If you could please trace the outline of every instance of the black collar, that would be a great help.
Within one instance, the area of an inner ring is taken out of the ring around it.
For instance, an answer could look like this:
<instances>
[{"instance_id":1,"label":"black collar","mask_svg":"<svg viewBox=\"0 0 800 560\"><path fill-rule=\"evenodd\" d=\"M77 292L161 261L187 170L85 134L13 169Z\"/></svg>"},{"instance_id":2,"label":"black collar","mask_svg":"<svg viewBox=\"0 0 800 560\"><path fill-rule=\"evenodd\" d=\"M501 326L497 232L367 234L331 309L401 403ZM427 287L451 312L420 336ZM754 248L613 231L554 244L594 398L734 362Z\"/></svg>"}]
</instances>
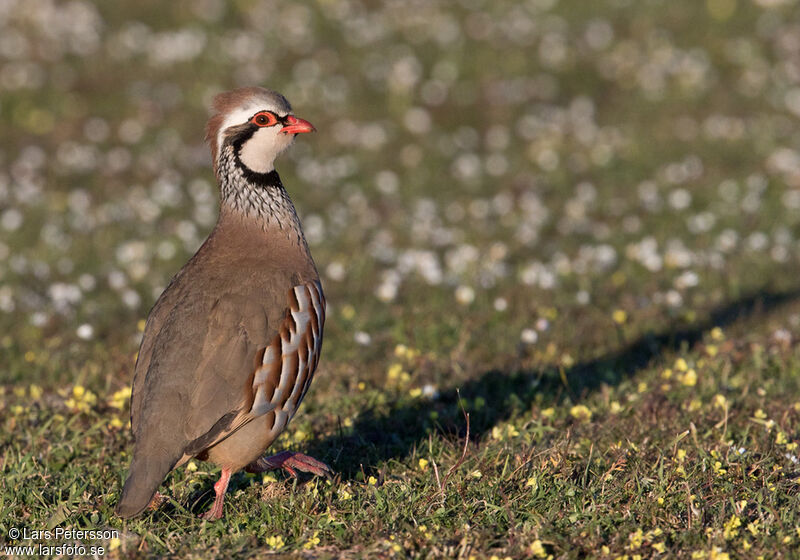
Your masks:
<instances>
[{"instance_id":1,"label":"black collar","mask_svg":"<svg viewBox=\"0 0 800 560\"><path fill-rule=\"evenodd\" d=\"M265 173L257 172L252 170L247 167L236 156L236 164L240 169L245 180L250 184L264 188L272 187L279 188L283 188L279 175L275 169Z\"/></svg>"}]
</instances>

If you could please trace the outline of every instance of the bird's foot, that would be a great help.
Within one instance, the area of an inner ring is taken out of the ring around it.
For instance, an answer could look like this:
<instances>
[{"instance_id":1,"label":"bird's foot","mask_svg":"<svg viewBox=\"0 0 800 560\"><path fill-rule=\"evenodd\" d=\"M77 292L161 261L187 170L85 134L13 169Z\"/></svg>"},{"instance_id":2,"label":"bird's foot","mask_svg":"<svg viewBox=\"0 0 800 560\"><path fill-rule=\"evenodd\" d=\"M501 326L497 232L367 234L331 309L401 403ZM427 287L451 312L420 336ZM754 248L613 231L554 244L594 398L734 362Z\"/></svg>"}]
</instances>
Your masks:
<instances>
[{"instance_id":1,"label":"bird's foot","mask_svg":"<svg viewBox=\"0 0 800 560\"><path fill-rule=\"evenodd\" d=\"M300 453L284 451L275 455L268 457L262 457L245 467L246 472L257 473L278 469L285 469L292 477L297 477L297 471L310 473L319 476L323 476L329 479L333 477L334 473L326 464L309 456Z\"/></svg>"},{"instance_id":2,"label":"bird's foot","mask_svg":"<svg viewBox=\"0 0 800 560\"><path fill-rule=\"evenodd\" d=\"M223 514L223 508L217 506L216 502L209 510L203 514L200 515L201 518L210 521L216 521L222 518Z\"/></svg>"}]
</instances>

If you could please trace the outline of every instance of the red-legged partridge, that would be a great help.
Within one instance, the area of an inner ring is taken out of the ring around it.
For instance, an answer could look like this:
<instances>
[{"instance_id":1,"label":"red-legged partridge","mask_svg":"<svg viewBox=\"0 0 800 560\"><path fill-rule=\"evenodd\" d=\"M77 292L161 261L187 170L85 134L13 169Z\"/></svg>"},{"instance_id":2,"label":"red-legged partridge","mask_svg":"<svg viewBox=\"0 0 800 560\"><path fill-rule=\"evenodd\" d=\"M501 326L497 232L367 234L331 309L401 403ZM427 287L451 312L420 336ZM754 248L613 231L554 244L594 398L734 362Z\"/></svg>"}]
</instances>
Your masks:
<instances>
[{"instance_id":1,"label":"red-legged partridge","mask_svg":"<svg viewBox=\"0 0 800 560\"><path fill-rule=\"evenodd\" d=\"M294 116L286 98L268 89L251 87L220 94L212 102L216 112L206 127L221 195L219 219L208 239L174 278L158 300L148 318L135 369L131 407L131 424L135 442L133 458L117 511L122 518L137 515L147 507L167 473L194 457L221 465L221 478L215 485L216 500L204 517L215 520L222 516L224 498L231 474L243 468L255 472L278 468L330 476L328 466L302 454L286 452L267 458L261 456L289 423L307 392L320 356L326 300L294 207L273 166L274 159L293 142L296 134L315 131L310 123Z\"/></svg>"}]
</instances>

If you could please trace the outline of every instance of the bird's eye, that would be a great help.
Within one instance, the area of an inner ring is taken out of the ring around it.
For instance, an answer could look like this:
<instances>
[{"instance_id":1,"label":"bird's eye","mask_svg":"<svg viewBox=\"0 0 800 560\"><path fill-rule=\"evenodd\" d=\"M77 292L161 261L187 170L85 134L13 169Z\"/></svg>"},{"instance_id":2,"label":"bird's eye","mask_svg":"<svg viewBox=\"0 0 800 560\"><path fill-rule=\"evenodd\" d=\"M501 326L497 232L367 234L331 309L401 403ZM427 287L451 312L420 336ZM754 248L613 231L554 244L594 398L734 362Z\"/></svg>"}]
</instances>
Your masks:
<instances>
[{"instance_id":1,"label":"bird's eye","mask_svg":"<svg viewBox=\"0 0 800 560\"><path fill-rule=\"evenodd\" d=\"M251 122L260 127L272 126L277 123L277 118L273 113L266 111L258 113L251 119Z\"/></svg>"}]
</instances>

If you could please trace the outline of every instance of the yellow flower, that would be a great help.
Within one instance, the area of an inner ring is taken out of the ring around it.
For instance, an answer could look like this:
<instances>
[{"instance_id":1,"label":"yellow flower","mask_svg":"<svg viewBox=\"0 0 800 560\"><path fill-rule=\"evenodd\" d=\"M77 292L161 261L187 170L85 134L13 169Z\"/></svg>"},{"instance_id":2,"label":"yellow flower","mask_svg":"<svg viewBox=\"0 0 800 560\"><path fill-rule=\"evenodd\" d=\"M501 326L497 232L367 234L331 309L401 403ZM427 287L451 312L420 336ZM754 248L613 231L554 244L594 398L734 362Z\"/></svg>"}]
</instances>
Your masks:
<instances>
[{"instance_id":1,"label":"yellow flower","mask_svg":"<svg viewBox=\"0 0 800 560\"><path fill-rule=\"evenodd\" d=\"M642 546L644 538L643 531L639 529L634 532L629 534L629 545L627 548L630 550L636 550Z\"/></svg>"},{"instance_id":2,"label":"yellow flower","mask_svg":"<svg viewBox=\"0 0 800 560\"><path fill-rule=\"evenodd\" d=\"M628 317L626 311L619 309L613 310L612 317L613 321L619 325L626 323Z\"/></svg>"},{"instance_id":3,"label":"yellow flower","mask_svg":"<svg viewBox=\"0 0 800 560\"><path fill-rule=\"evenodd\" d=\"M706 354L710 357L715 357L718 353L718 347L715 345L709 345L705 347Z\"/></svg>"},{"instance_id":4,"label":"yellow flower","mask_svg":"<svg viewBox=\"0 0 800 560\"><path fill-rule=\"evenodd\" d=\"M109 551L113 551L120 547L121 545L121 541L119 538L115 537L110 540L108 544L108 549Z\"/></svg>"},{"instance_id":5,"label":"yellow flower","mask_svg":"<svg viewBox=\"0 0 800 560\"><path fill-rule=\"evenodd\" d=\"M132 388L127 386L115 392L109 400L108 403L110 406L119 409L123 409L131 396Z\"/></svg>"},{"instance_id":6,"label":"yellow flower","mask_svg":"<svg viewBox=\"0 0 800 560\"><path fill-rule=\"evenodd\" d=\"M360 391L364 391L366 387L365 383L363 382L358 382L357 387Z\"/></svg>"},{"instance_id":7,"label":"yellow flower","mask_svg":"<svg viewBox=\"0 0 800 560\"><path fill-rule=\"evenodd\" d=\"M728 407L728 402L725 396L721 394L718 394L713 397L712 401L715 408L720 408L724 409Z\"/></svg>"},{"instance_id":8,"label":"yellow flower","mask_svg":"<svg viewBox=\"0 0 800 560\"><path fill-rule=\"evenodd\" d=\"M394 349L394 355L398 358L402 359L408 362L413 360L420 355L420 351L415 349L410 348L404 344L397 344Z\"/></svg>"},{"instance_id":9,"label":"yellow flower","mask_svg":"<svg viewBox=\"0 0 800 560\"><path fill-rule=\"evenodd\" d=\"M552 418L555 414L555 410L552 406L544 409L540 413L543 418L549 419Z\"/></svg>"},{"instance_id":10,"label":"yellow flower","mask_svg":"<svg viewBox=\"0 0 800 560\"><path fill-rule=\"evenodd\" d=\"M653 543L652 547L655 551L659 553L663 553L667 550L666 549L665 543L661 542L658 543Z\"/></svg>"},{"instance_id":11,"label":"yellow flower","mask_svg":"<svg viewBox=\"0 0 800 560\"><path fill-rule=\"evenodd\" d=\"M592 411L588 407L584 405L576 405L570 408L570 415L576 419L583 422L587 422L591 420L592 415Z\"/></svg>"},{"instance_id":12,"label":"yellow flower","mask_svg":"<svg viewBox=\"0 0 800 560\"><path fill-rule=\"evenodd\" d=\"M776 435L776 439L775 443L778 445L782 445L787 444L788 440L785 433L781 431L777 431Z\"/></svg>"},{"instance_id":13,"label":"yellow flower","mask_svg":"<svg viewBox=\"0 0 800 560\"><path fill-rule=\"evenodd\" d=\"M502 431L499 426L494 426L491 431L491 435L492 439L497 440L502 440L503 436Z\"/></svg>"},{"instance_id":14,"label":"yellow flower","mask_svg":"<svg viewBox=\"0 0 800 560\"><path fill-rule=\"evenodd\" d=\"M353 319L356 313L355 308L351 305L347 304L341 307L341 313L342 317L346 320L350 320Z\"/></svg>"},{"instance_id":15,"label":"yellow flower","mask_svg":"<svg viewBox=\"0 0 800 560\"><path fill-rule=\"evenodd\" d=\"M26 394L26 387L23 386L13 387L13 392L16 397L20 398L24 398Z\"/></svg>"},{"instance_id":16,"label":"yellow flower","mask_svg":"<svg viewBox=\"0 0 800 560\"><path fill-rule=\"evenodd\" d=\"M482 472L479 470L475 470L471 472L469 476L476 479L480 479L482 476Z\"/></svg>"},{"instance_id":17,"label":"yellow flower","mask_svg":"<svg viewBox=\"0 0 800 560\"><path fill-rule=\"evenodd\" d=\"M547 558L547 553L542 543L539 539L533 541L530 547L530 551L533 556L540 558Z\"/></svg>"},{"instance_id":18,"label":"yellow flower","mask_svg":"<svg viewBox=\"0 0 800 560\"><path fill-rule=\"evenodd\" d=\"M37 400L42 396L43 392L42 388L38 385L36 384L32 384L29 388L29 393L31 398L35 400Z\"/></svg>"},{"instance_id":19,"label":"yellow flower","mask_svg":"<svg viewBox=\"0 0 800 560\"><path fill-rule=\"evenodd\" d=\"M113 417L111 421L109 422L109 426L110 428L119 429L123 427L124 425L120 418L116 417Z\"/></svg>"},{"instance_id":20,"label":"yellow flower","mask_svg":"<svg viewBox=\"0 0 800 560\"><path fill-rule=\"evenodd\" d=\"M77 385L73 387L72 393L72 397L66 400L65 405L69 408L81 412L87 412L90 410L91 406L95 404L97 400L97 396L93 393L82 386Z\"/></svg>"},{"instance_id":21,"label":"yellow flower","mask_svg":"<svg viewBox=\"0 0 800 560\"><path fill-rule=\"evenodd\" d=\"M373 476L369 476L368 480L367 481L369 485L374 486L377 484L378 480Z\"/></svg>"},{"instance_id":22,"label":"yellow flower","mask_svg":"<svg viewBox=\"0 0 800 560\"><path fill-rule=\"evenodd\" d=\"M279 535L271 536L266 539L266 545L275 550L278 550L284 547L285 543L283 537Z\"/></svg>"},{"instance_id":23,"label":"yellow flower","mask_svg":"<svg viewBox=\"0 0 800 560\"><path fill-rule=\"evenodd\" d=\"M319 545L320 539L318 536L319 531L315 531L310 539L305 543L304 542L303 548L307 550L314 548Z\"/></svg>"},{"instance_id":24,"label":"yellow flower","mask_svg":"<svg viewBox=\"0 0 800 560\"><path fill-rule=\"evenodd\" d=\"M293 437L294 441L299 442L305 441L306 440L310 438L310 435L302 429L298 429L295 433Z\"/></svg>"},{"instance_id":25,"label":"yellow flower","mask_svg":"<svg viewBox=\"0 0 800 560\"><path fill-rule=\"evenodd\" d=\"M429 463L428 459L420 458L418 462L418 463L420 470L425 471L427 468Z\"/></svg>"},{"instance_id":26,"label":"yellow flower","mask_svg":"<svg viewBox=\"0 0 800 560\"><path fill-rule=\"evenodd\" d=\"M708 553L708 560L730 560L730 555L726 552L722 552L719 548L715 547Z\"/></svg>"},{"instance_id":27,"label":"yellow flower","mask_svg":"<svg viewBox=\"0 0 800 560\"><path fill-rule=\"evenodd\" d=\"M389 368L387 372L387 376L389 380L394 380L398 379L403 371L402 365L398 363L393 363Z\"/></svg>"},{"instance_id":28,"label":"yellow flower","mask_svg":"<svg viewBox=\"0 0 800 560\"><path fill-rule=\"evenodd\" d=\"M669 379L672 377L673 373L672 369L668 368L667 368L662 371L661 376L664 379Z\"/></svg>"},{"instance_id":29,"label":"yellow flower","mask_svg":"<svg viewBox=\"0 0 800 560\"><path fill-rule=\"evenodd\" d=\"M192 460L190 460L186 465L186 470L190 472L193 472L197 470L197 464Z\"/></svg>"},{"instance_id":30,"label":"yellow flower","mask_svg":"<svg viewBox=\"0 0 800 560\"><path fill-rule=\"evenodd\" d=\"M349 500L352 498L352 494L346 489L345 488L341 488L338 492L340 499L344 501Z\"/></svg>"},{"instance_id":31,"label":"yellow flower","mask_svg":"<svg viewBox=\"0 0 800 560\"><path fill-rule=\"evenodd\" d=\"M674 368L677 370L681 372L686 372L688 369L688 365L684 358L679 358L675 361Z\"/></svg>"},{"instance_id":32,"label":"yellow flower","mask_svg":"<svg viewBox=\"0 0 800 560\"><path fill-rule=\"evenodd\" d=\"M638 386L637 387L637 392L639 393L643 393L647 391L647 383L645 382L639 382Z\"/></svg>"},{"instance_id":33,"label":"yellow flower","mask_svg":"<svg viewBox=\"0 0 800 560\"><path fill-rule=\"evenodd\" d=\"M434 537L433 536L432 532L428 530L428 527L424 524L420 525L419 524L418 530L424 537L425 539L430 540Z\"/></svg>"},{"instance_id":34,"label":"yellow flower","mask_svg":"<svg viewBox=\"0 0 800 560\"><path fill-rule=\"evenodd\" d=\"M616 414L620 413L623 409L622 405L617 401L612 401L610 404L609 410L611 414Z\"/></svg>"},{"instance_id":35,"label":"yellow flower","mask_svg":"<svg viewBox=\"0 0 800 560\"><path fill-rule=\"evenodd\" d=\"M539 485L538 484L538 480L536 476L531 476L526 482L525 487L531 487L533 491L537 490Z\"/></svg>"},{"instance_id":36,"label":"yellow flower","mask_svg":"<svg viewBox=\"0 0 800 560\"><path fill-rule=\"evenodd\" d=\"M740 500L738 503L739 511L740 511L744 510L747 506L747 500Z\"/></svg>"},{"instance_id":37,"label":"yellow flower","mask_svg":"<svg viewBox=\"0 0 800 560\"><path fill-rule=\"evenodd\" d=\"M755 410L754 417L758 419L763 419L767 418L767 414L761 409Z\"/></svg>"},{"instance_id":38,"label":"yellow flower","mask_svg":"<svg viewBox=\"0 0 800 560\"><path fill-rule=\"evenodd\" d=\"M680 380L683 385L691 387L697 385L697 372L693 369L689 369L682 375Z\"/></svg>"},{"instance_id":39,"label":"yellow flower","mask_svg":"<svg viewBox=\"0 0 800 560\"><path fill-rule=\"evenodd\" d=\"M736 515L732 515L728 521L724 525L723 537L727 540L730 540L736 537L739 533L739 528L742 523L740 518Z\"/></svg>"},{"instance_id":40,"label":"yellow flower","mask_svg":"<svg viewBox=\"0 0 800 560\"><path fill-rule=\"evenodd\" d=\"M710 332L711 339L718 342L724 340L724 335L723 330L719 327L714 327Z\"/></svg>"},{"instance_id":41,"label":"yellow flower","mask_svg":"<svg viewBox=\"0 0 800 560\"><path fill-rule=\"evenodd\" d=\"M414 388L409 391L409 395L413 398L417 398L421 396L422 394L422 389L417 387L415 388Z\"/></svg>"}]
</instances>

